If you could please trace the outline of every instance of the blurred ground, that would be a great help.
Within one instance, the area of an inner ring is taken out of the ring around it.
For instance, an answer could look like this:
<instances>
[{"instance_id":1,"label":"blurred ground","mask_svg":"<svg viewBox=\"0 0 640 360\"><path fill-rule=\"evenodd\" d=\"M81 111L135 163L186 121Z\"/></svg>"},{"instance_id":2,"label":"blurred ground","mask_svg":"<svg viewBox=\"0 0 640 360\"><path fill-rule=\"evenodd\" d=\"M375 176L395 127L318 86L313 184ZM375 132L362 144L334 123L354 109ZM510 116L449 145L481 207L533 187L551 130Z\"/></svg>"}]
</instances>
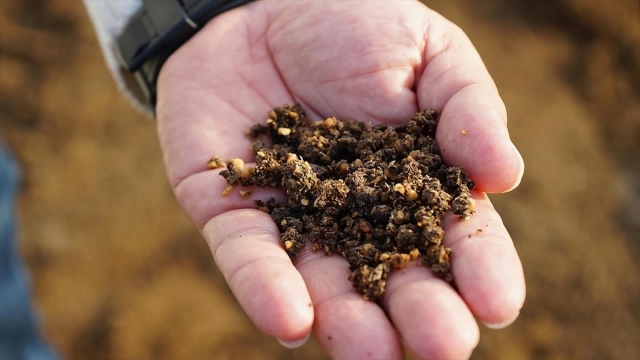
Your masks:
<instances>
[{"instance_id":1,"label":"blurred ground","mask_svg":"<svg viewBox=\"0 0 640 360\"><path fill-rule=\"evenodd\" d=\"M225 359L254 358L325 358L314 341L291 352L255 330L233 298L213 264L204 241L180 211L165 180L153 122L136 113L118 93L102 61L93 32L80 0L26 0L0 2L0 123L3 135L24 167L19 207L22 249L31 271L37 303L41 310L45 335L65 357L76 359L208 358ZM529 296L518 322L503 331L484 330L474 359L594 358L640 359L640 234L640 6L637 0L590 1L584 0L538 1L499 0L427 1L469 34L497 83L507 106L512 137L524 156L528 168L520 188L509 194L492 197L513 237L524 264Z\"/></svg>"}]
</instances>

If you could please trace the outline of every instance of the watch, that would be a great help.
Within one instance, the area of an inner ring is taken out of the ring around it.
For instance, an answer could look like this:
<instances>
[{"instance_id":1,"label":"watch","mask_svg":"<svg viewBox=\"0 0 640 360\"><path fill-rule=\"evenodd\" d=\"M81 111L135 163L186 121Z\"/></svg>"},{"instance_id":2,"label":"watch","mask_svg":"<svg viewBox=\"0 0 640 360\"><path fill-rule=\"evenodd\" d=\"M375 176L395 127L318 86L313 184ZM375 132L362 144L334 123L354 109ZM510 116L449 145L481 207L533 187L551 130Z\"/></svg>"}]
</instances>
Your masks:
<instances>
[{"instance_id":1,"label":"watch","mask_svg":"<svg viewBox=\"0 0 640 360\"><path fill-rule=\"evenodd\" d=\"M155 107L157 90L156 83L161 66L170 55L196 33L207 21L223 12L251 1L252 0L143 0L142 9L135 13L114 43L114 51L122 67L132 74L144 97L153 109Z\"/></svg>"}]
</instances>

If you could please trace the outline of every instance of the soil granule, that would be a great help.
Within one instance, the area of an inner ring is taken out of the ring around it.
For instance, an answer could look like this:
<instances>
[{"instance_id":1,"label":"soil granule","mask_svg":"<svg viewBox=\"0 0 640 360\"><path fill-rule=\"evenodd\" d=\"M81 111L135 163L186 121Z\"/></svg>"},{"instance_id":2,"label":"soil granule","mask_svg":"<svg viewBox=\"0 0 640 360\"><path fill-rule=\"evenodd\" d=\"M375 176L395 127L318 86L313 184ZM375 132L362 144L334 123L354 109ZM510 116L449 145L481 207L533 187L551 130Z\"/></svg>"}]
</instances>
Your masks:
<instances>
[{"instance_id":1,"label":"soil granule","mask_svg":"<svg viewBox=\"0 0 640 360\"><path fill-rule=\"evenodd\" d=\"M304 233L315 250L322 250L327 254L338 253L348 260L352 272L349 278L366 299L377 300L384 294L387 277L391 270L404 268L411 260L418 259L442 279L453 284L450 260L451 250L442 244L444 232L441 226L446 213L450 211L463 220L474 214L474 202L469 191L474 185L462 168L443 165L434 136L439 114L431 109L416 113L404 127L393 128L387 125L373 125L355 121L345 121L330 117L309 125L301 105L284 105L270 111L266 123L253 126L248 134L253 140L252 149L256 156L256 168L245 168L242 159L225 160L215 157L208 163L211 168L226 167L221 173L229 185L222 195L231 194L234 185L284 188L288 196L287 202L282 204L275 201L254 201L260 209L270 214L281 231L280 241L292 260L305 245ZM251 196L245 188L242 197Z\"/></svg>"}]
</instances>

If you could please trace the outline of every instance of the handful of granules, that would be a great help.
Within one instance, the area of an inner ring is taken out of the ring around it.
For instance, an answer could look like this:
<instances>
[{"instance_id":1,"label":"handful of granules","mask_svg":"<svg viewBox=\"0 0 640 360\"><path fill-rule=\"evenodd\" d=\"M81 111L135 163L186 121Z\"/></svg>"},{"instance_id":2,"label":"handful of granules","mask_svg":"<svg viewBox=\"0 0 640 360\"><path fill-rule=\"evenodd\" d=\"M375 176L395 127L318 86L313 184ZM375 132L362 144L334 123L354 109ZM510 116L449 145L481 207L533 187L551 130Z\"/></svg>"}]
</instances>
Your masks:
<instances>
[{"instance_id":1,"label":"handful of granules","mask_svg":"<svg viewBox=\"0 0 640 360\"><path fill-rule=\"evenodd\" d=\"M242 160L234 159L227 162L215 157L208 163L211 168L227 166L220 174L226 179L228 187L223 194L228 195L235 185L284 188L288 196L287 203L255 201L258 208L270 214L281 231L280 242L292 259L305 246L303 234L307 234L314 250L322 250L327 254L338 253L348 260L352 272L349 278L366 299L378 299L384 294L387 278L392 269L403 269L410 260L418 259L446 282L453 283L450 261L451 250L442 244L444 232L441 225L445 214L451 211L463 220L474 214L474 202L469 192L475 185L461 168L445 166L442 162L434 136L439 116L435 110L425 110L414 115L406 126L395 128L385 125L372 126L361 122L339 120L333 117L308 125L304 111L300 105L284 105L270 111L266 123L253 126L248 134L253 140L252 149L256 156L256 168L245 168ZM269 137L269 146L261 140Z\"/></svg>"}]
</instances>

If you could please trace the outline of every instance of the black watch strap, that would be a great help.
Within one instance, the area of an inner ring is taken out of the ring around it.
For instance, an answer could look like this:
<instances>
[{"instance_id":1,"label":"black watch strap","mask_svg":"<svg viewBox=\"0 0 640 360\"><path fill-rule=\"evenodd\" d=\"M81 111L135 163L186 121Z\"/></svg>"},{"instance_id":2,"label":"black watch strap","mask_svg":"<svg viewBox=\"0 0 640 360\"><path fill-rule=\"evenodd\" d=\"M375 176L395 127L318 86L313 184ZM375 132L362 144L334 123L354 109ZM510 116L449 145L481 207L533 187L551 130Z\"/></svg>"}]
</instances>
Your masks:
<instances>
[{"instance_id":1,"label":"black watch strap","mask_svg":"<svg viewBox=\"0 0 640 360\"><path fill-rule=\"evenodd\" d=\"M156 82L161 67L165 60L179 47L183 44L213 17L223 12L251 1L252 0L143 0L143 6L131 19L114 44L116 56L123 67L132 73L145 98L153 108L156 102Z\"/></svg>"}]
</instances>

